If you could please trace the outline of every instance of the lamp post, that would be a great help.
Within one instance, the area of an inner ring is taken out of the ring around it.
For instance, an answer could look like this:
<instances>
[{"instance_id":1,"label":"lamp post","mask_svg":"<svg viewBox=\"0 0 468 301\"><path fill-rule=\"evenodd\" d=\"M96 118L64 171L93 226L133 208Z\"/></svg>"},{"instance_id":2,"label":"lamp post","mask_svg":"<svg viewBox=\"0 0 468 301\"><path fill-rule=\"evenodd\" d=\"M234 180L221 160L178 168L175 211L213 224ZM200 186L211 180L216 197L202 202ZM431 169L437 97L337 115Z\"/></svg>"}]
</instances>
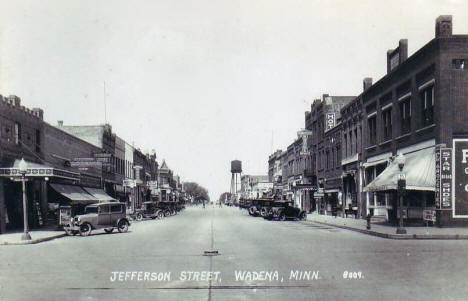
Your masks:
<instances>
[{"instance_id":1,"label":"lamp post","mask_svg":"<svg viewBox=\"0 0 468 301\"><path fill-rule=\"evenodd\" d=\"M406 159L404 155L400 153L397 157L396 160L397 163L400 171L397 182L397 188L399 203L399 224L396 230L396 234L406 234L407 232L403 225L403 198L405 191L406 184L405 173L404 175L403 170L405 163Z\"/></svg>"},{"instance_id":2,"label":"lamp post","mask_svg":"<svg viewBox=\"0 0 468 301\"><path fill-rule=\"evenodd\" d=\"M26 184L25 186L26 180L25 175L27 172L27 166L28 168L26 161L22 158L19 164L19 171L21 175L22 188L23 202L23 208L24 228L24 232L21 239L24 240L31 240L31 237L29 233L28 218L27 205L26 188Z\"/></svg>"}]
</instances>

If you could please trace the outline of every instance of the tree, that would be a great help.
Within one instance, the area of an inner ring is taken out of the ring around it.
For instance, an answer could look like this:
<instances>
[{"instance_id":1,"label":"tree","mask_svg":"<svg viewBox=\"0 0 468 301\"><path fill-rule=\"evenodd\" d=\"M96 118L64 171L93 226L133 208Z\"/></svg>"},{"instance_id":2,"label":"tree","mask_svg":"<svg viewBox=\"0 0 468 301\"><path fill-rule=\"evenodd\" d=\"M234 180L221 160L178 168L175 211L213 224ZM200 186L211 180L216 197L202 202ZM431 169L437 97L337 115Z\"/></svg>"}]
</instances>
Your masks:
<instances>
[{"instance_id":1,"label":"tree","mask_svg":"<svg viewBox=\"0 0 468 301\"><path fill-rule=\"evenodd\" d=\"M224 192L220 195L219 200L220 201L224 203L226 203L228 199L229 201L231 197L231 193L229 192Z\"/></svg>"},{"instance_id":2,"label":"tree","mask_svg":"<svg viewBox=\"0 0 468 301\"><path fill-rule=\"evenodd\" d=\"M201 201L203 200L210 201L209 195L208 194L208 190L198 184L199 183L193 182L184 182L183 184L184 190L185 192L194 197L195 201Z\"/></svg>"}]
</instances>

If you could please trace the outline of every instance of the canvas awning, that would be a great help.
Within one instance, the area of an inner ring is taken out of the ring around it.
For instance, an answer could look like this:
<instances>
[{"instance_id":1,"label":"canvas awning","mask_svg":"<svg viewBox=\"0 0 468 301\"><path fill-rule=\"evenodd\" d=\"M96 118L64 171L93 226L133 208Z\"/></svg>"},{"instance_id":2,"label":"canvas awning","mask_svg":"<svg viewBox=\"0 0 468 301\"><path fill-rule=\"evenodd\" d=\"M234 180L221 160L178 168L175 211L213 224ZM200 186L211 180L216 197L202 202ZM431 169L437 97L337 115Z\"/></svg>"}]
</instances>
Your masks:
<instances>
[{"instance_id":1,"label":"canvas awning","mask_svg":"<svg viewBox=\"0 0 468 301\"><path fill-rule=\"evenodd\" d=\"M95 198L101 202L111 202L116 201L115 199L110 196L102 189L93 188L83 187L85 191L92 195Z\"/></svg>"},{"instance_id":2,"label":"canvas awning","mask_svg":"<svg viewBox=\"0 0 468 301\"><path fill-rule=\"evenodd\" d=\"M405 167L404 165L403 172L406 177L406 189L409 190L435 191L435 150L434 146L429 148L423 149L415 152L404 154L406 158ZM400 171L396 162L391 162L384 171L363 189L363 191L374 191L397 190L397 181Z\"/></svg>"},{"instance_id":3,"label":"canvas awning","mask_svg":"<svg viewBox=\"0 0 468 301\"><path fill-rule=\"evenodd\" d=\"M86 204L95 203L99 201L95 197L88 193L82 188L78 186L61 184L51 183L50 185L52 188L63 196L70 200L74 203L79 204Z\"/></svg>"}]
</instances>

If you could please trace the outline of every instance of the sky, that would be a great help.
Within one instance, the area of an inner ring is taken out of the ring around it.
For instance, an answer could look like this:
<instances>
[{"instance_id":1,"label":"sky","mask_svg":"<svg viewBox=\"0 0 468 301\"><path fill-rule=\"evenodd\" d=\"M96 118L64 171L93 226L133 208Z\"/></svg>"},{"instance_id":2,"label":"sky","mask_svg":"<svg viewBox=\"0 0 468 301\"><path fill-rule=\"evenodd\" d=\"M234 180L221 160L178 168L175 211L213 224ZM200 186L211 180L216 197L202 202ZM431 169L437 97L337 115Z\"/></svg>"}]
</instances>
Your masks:
<instances>
[{"instance_id":1,"label":"sky","mask_svg":"<svg viewBox=\"0 0 468 301\"><path fill-rule=\"evenodd\" d=\"M338 95L359 95L364 77L371 77L376 81L386 73L386 50L397 47L399 39L408 38L410 56L434 37L435 20L439 15L452 14L454 34L468 34L468 0L363 1L271 0L163 0L159 1L87 0L62 0L12 1L0 0L0 95L19 95L27 108L38 107L44 109L44 119L51 124L63 119L65 125L88 125L110 123L117 135L145 151L155 150L159 161L165 159L169 167L185 181L195 181L209 190L211 200L230 188L230 160L241 159L244 174L267 174L269 154L278 149L284 149L297 138L297 131L304 127L304 112L310 109L310 104L323 94Z\"/></svg>"}]
</instances>

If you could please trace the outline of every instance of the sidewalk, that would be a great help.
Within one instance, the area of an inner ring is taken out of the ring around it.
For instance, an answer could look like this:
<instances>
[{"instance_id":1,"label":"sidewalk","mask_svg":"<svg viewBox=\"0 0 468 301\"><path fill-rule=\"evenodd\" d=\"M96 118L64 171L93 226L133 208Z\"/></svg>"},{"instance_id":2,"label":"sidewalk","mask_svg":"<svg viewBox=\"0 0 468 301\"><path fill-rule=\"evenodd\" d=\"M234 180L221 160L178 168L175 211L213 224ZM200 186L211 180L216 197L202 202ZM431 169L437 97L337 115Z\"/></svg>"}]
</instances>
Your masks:
<instances>
[{"instance_id":1,"label":"sidewalk","mask_svg":"<svg viewBox=\"0 0 468 301\"><path fill-rule=\"evenodd\" d=\"M335 217L313 213L308 215L307 220L303 223L318 223L345 229L379 237L390 239L447 239L445 240L454 239L468 239L468 228L449 228L427 227L422 226L418 227L410 226L412 227L405 227L407 234L396 234L396 226L377 223L372 223L370 231L366 229L366 220L362 219Z\"/></svg>"},{"instance_id":2,"label":"sidewalk","mask_svg":"<svg viewBox=\"0 0 468 301\"><path fill-rule=\"evenodd\" d=\"M23 232L0 234L0 246L5 245L17 245L34 244L54 239L66 236L65 231L51 230L38 230L36 231L34 230L29 232L32 239L27 241L20 240Z\"/></svg>"}]
</instances>

